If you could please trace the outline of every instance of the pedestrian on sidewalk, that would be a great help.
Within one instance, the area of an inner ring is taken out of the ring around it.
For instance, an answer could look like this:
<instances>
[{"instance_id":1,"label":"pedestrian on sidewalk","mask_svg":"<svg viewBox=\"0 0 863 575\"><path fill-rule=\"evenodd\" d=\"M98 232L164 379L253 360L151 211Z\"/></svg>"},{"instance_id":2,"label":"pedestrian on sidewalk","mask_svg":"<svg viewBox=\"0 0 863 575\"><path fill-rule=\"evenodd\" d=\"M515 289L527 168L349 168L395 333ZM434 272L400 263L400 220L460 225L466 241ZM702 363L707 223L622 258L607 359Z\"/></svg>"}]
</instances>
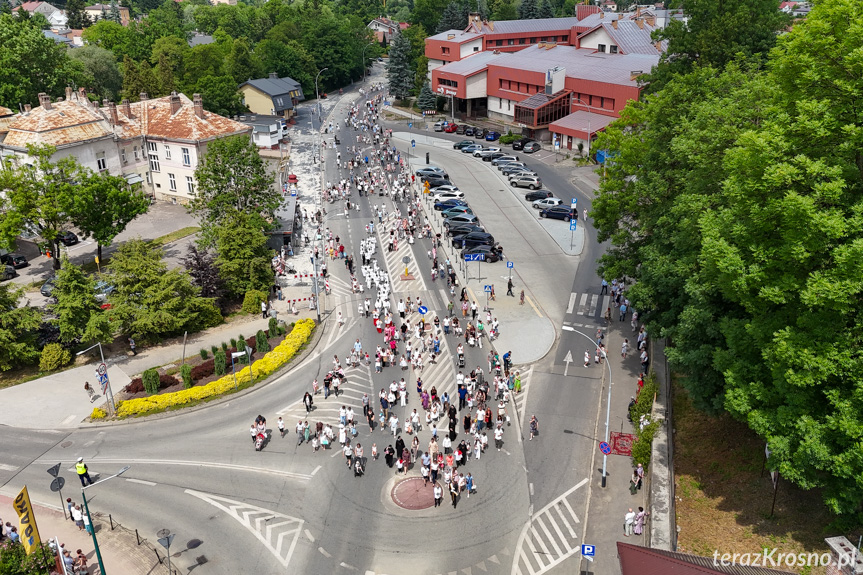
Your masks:
<instances>
[{"instance_id":1,"label":"pedestrian on sidewalk","mask_svg":"<svg viewBox=\"0 0 863 575\"><path fill-rule=\"evenodd\" d=\"M520 305L524 305L525 299L525 294L524 290L521 290L520 295Z\"/></svg>"},{"instance_id":2,"label":"pedestrian on sidewalk","mask_svg":"<svg viewBox=\"0 0 863 575\"><path fill-rule=\"evenodd\" d=\"M96 396L95 394L95 390L90 386L89 382L85 382L84 389L87 393L89 397L91 403L95 400Z\"/></svg>"},{"instance_id":3,"label":"pedestrian on sidewalk","mask_svg":"<svg viewBox=\"0 0 863 575\"><path fill-rule=\"evenodd\" d=\"M134 356L138 355L137 354L136 349L136 345L133 339L130 337L128 341L129 343L130 348Z\"/></svg>"},{"instance_id":4,"label":"pedestrian on sidewalk","mask_svg":"<svg viewBox=\"0 0 863 575\"><path fill-rule=\"evenodd\" d=\"M514 285L511 278L509 278L508 281L507 287L507 291L506 295L514 297L513 289Z\"/></svg>"},{"instance_id":5,"label":"pedestrian on sidewalk","mask_svg":"<svg viewBox=\"0 0 863 575\"><path fill-rule=\"evenodd\" d=\"M589 351L585 351L584 358L584 367L589 367L590 363L590 355Z\"/></svg>"},{"instance_id":6,"label":"pedestrian on sidewalk","mask_svg":"<svg viewBox=\"0 0 863 575\"><path fill-rule=\"evenodd\" d=\"M628 339L624 339L624 340L621 346L621 355L623 359L626 359L627 353L629 348Z\"/></svg>"},{"instance_id":7,"label":"pedestrian on sidewalk","mask_svg":"<svg viewBox=\"0 0 863 575\"><path fill-rule=\"evenodd\" d=\"M624 535L627 537L633 534L633 530L636 513L634 513L632 508L629 508L628 512L625 514L624 523Z\"/></svg>"},{"instance_id":8,"label":"pedestrian on sidewalk","mask_svg":"<svg viewBox=\"0 0 863 575\"><path fill-rule=\"evenodd\" d=\"M435 504L434 503L434 507L440 507L442 500L442 489L439 484L435 482L433 491Z\"/></svg>"},{"instance_id":9,"label":"pedestrian on sidewalk","mask_svg":"<svg viewBox=\"0 0 863 575\"><path fill-rule=\"evenodd\" d=\"M643 507L638 507L638 512L635 518L634 531L633 529L635 535L641 535L643 532L644 523L646 522L647 518L650 514L643 509Z\"/></svg>"},{"instance_id":10,"label":"pedestrian on sidewalk","mask_svg":"<svg viewBox=\"0 0 863 575\"><path fill-rule=\"evenodd\" d=\"M600 295L607 294L608 294L608 284L607 280L603 279L602 278L601 285L601 290Z\"/></svg>"},{"instance_id":11,"label":"pedestrian on sidewalk","mask_svg":"<svg viewBox=\"0 0 863 575\"><path fill-rule=\"evenodd\" d=\"M261 304L262 319L266 319L267 318L267 314L268 306L266 301L262 301Z\"/></svg>"}]
</instances>

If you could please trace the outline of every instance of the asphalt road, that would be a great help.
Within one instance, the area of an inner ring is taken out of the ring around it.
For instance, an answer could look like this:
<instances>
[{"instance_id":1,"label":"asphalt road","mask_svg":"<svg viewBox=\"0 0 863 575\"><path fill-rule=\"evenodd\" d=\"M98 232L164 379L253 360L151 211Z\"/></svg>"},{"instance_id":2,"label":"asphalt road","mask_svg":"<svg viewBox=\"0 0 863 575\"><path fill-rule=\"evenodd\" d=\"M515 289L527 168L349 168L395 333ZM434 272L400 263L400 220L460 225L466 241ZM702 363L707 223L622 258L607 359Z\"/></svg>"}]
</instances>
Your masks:
<instances>
[{"instance_id":1,"label":"asphalt road","mask_svg":"<svg viewBox=\"0 0 863 575\"><path fill-rule=\"evenodd\" d=\"M540 436L530 443L515 426L507 428L503 451L490 450L478 461L471 461L465 469L475 476L479 491L454 509L445 501L443 508L408 512L395 507L389 494L396 476L381 460L368 463L365 477L353 478L338 450L313 452L307 444L297 446L296 419L334 421L339 404L352 404L357 414L363 392L372 397L393 379L406 375L410 399L406 408L395 408L403 422L405 413L416 406L415 373L388 368L380 375L364 366L349 369L341 398L316 397L316 410L307 416L299 400L314 378L322 379L335 353L343 358L357 337L368 349L380 340L369 319L357 317L357 295L351 293L346 271L338 261L330 265L333 293L325 302L326 329L315 351L293 370L256 391L206 409L152 420L76 431L68 434L4 429L0 481L3 493L13 493L25 483L36 501L52 504L59 497L48 489L47 467L62 461L68 496L78 499L72 461L84 455L94 475L109 476L127 464L132 467L125 475L87 491L93 511L111 512L114 519L152 539L157 530L167 528L177 535L175 565L200 575L238 573L512 573L573 573L572 546L585 526L586 486L595 431L601 371L580 366L584 345L576 332L560 331L558 343L546 359L524 368L531 376L521 402L521 416L535 412L540 421ZM524 264L543 280L536 282L539 304L559 329L565 321L591 335L599 324L596 316L579 315L581 296L599 293L594 263L599 249L589 225L583 254L578 258L549 253ZM445 310L446 292L430 279L426 255L430 240L421 240L390 255L378 247L378 261L395 278L401 270L401 258L409 254L414 281L393 283L396 297L421 297L433 314ZM343 217L340 206L330 212L326 224L355 250L371 217L374 198L362 198L360 211ZM426 384L454 394L456 368L451 354L456 341L450 339L438 364L426 366L421 376ZM259 412L273 429L280 414L291 432L284 438L274 437L262 452L255 452L248 435L248 425ZM551 166L535 166L548 187L567 200L567 189L589 208L590 195L575 188ZM380 451L393 441L392 434L360 424L359 438L368 459L374 442ZM508 251L548 248L549 238L530 226L524 245L508 247ZM473 159L447 156L447 169L480 171ZM324 111L341 120L350 93L338 103L326 101ZM467 349L467 366L485 365L485 350ZM482 218L484 206L507 205L502 197L477 199L475 208ZM525 562L538 553L548 558L543 568L529 568ZM325 178L335 182L334 153L329 152ZM516 225L529 218L529 209L508 213ZM492 233L505 238L509 231L492 218ZM341 310L347 323L339 329L332 319ZM187 541L201 540L197 549L184 551ZM425 449L430 433L423 429L420 446ZM570 350L576 361L567 367L563 361Z\"/></svg>"}]
</instances>

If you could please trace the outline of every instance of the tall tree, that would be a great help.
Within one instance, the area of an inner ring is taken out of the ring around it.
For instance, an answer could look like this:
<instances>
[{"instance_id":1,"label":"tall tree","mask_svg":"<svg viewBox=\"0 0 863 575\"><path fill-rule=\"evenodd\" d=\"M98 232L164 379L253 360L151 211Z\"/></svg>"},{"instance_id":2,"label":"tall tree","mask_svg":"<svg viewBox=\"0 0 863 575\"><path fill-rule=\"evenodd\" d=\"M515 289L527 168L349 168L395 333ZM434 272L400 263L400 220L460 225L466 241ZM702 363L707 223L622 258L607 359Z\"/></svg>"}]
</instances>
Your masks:
<instances>
[{"instance_id":1,"label":"tall tree","mask_svg":"<svg viewBox=\"0 0 863 575\"><path fill-rule=\"evenodd\" d=\"M422 25L426 31L435 30L440 19L441 14L449 4L449 0L414 0L411 18L412 25Z\"/></svg>"},{"instance_id":2,"label":"tall tree","mask_svg":"<svg viewBox=\"0 0 863 575\"><path fill-rule=\"evenodd\" d=\"M67 26L71 29L82 29L88 27L91 23L89 15L85 12L86 5L83 0L68 0L66 8Z\"/></svg>"},{"instance_id":3,"label":"tall tree","mask_svg":"<svg viewBox=\"0 0 863 575\"><path fill-rule=\"evenodd\" d=\"M542 0L539 6L537 18L554 18L554 9L552 4L550 0Z\"/></svg>"},{"instance_id":4,"label":"tall tree","mask_svg":"<svg viewBox=\"0 0 863 575\"><path fill-rule=\"evenodd\" d=\"M520 18L518 10L513 0L499 0L495 9L493 10L492 19L496 21L514 20Z\"/></svg>"},{"instance_id":5,"label":"tall tree","mask_svg":"<svg viewBox=\"0 0 863 575\"><path fill-rule=\"evenodd\" d=\"M149 206L149 199L138 189L132 189L124 178L104 173L90 173L79 184L68 209L71 220L81 231L85 237L92 237L97 242L97 256L102 259L102 247L110 245L114 238L125 230L126 226L140 214L146 213Z\"/></svg>"},{"instance_id":6,"label":"tall tree","mask_svg":"<svg viewBox=\"0 0 863 575\"><path fill-rule=\"evenodd\" d=\"M40 352L37 346L37 330L41 321L42 311L28 304L19 305L24 293L24 289L8 283L1 283L0 288L0 371L5 371L38 361Z\"/></svg>"},{"instance_id":7,"label":"tall tree","mask_svg":"<svg viewBox=\"0 0 863 575\"><path fill-rule=\"evenodd\" d=\"M423 85L421 90L417 99L417 106L422 110L434 110L435 108L437 96L435 94L431 89L429 82L425 82Z\"/></svg>"},{"instance_id":8,"label":"tall tree","mask_svg":"<svg viewBox=\"0 0 863 575\"><path fill-rule=\"evenodd\" d=\"M4 218L0 218L0 243L11 249L17 236L26 229L35 229L44 240L50 243L55 270L60 267L58 235L70 224L69 207L72 203L80 182L88 176L85 170L73 157L63 158L55 162L51 159L56 149L49 146L39 147L28 145L28 153L34 161L15 170L0 170L0 190L6 199Z\"/></svg>"},{"instance_id":9,"label":"tall tree","mask_svg":"<svg viewBox=\"0 0 863 575\"><path fill-rule=\"evenodd\" d=\"M187 273L176 269L168 269L162 259L163 253L161 249L141 240L137 239L122 244L113 256L109 267L115 291L109 295L109 301L112 305L111 314L122 333L146 342L159 342L162 338L181 334L185 331L194 332L221 323L221 315L213 300L201 297L199 288L195 287Z\"/></svg>"},{"instance_id":10,"label":"tall tree","mask_svg":"<svg viewBox=\"0 0 863 575\"><path fill-rule=\"evenodd\" d=\"M212 141L209 145L195 172L195 177L198 184L198 193L189 205L190 211L200 217L205 225L219 224L233 211L256 214L264 220L271 221L281 201L281 195L273 184L273 177L266 169L256 147L246 134Z\"/></svg>"},{"instance_id":11,"label":"tall tree","mask_svg":"<svg viewBox=\"0 0 863 575\"><path fill-rule=\"evenodd\" d=\"M200 288L200 296L212 299L221 307L222 299L225 293L225 283L220 275L219 270L216 266L213 254L204 248L199 248L194 244L189 244L186 257L182 259L183 266L187 269L194 285Z\"/></svg>"},{"instance_id":12,"label":"tall tree","mask_svg":"<svg viewBox=\"0 0 863 575\"><path fill-rule=\"evenodd\" d=\"M102 310L95 291L96 280L83 272L81 268L73 264L72 265L64 255L62 267L57 271L55 287L51 295L57 299L51 307L57 318L52 322L59 328L61 342L68 344L76 342L88 343L98 341L109 343L113 340L113 330L108 315Z\"/></svg>"},{"instance_id":13,"label":"tall tree","mask_svg":"<svg viewBox=\"0 0 863 575\"><path fill-rule=\"evenodd\" d=\"M521 1L518 7L518 17L521 19L536 19L539 15L539 8L537 0L521 0Z\"/></svg>"},{"instance_id":14,"label":"tall tree","mask_svg":"<svg viewBox=\"0 0 863 575\"><path fill-rule=\"evenodd\" d=\"M272 251L267 245L267 238L262 228L262 220L255 215L241 212L231 212L215 230L216 265L219 269L221 277L229 294L235 297L242 297L248 290L258 290L267 292L273 284L273 270L271 264Z\"/></svg>"},{"instance_id":15,"label":"tall tree","mask_svg":"<svg viewBox=\"0 0 863 575\"><path fill-rule=\"evenodd\" d=\"M467 16L464 9L464 3L453 0L445 7L435 30L439 33L454 29L459 30L464 30L467 26Z\"/></svg>"},{"instance_id":16,"label":"tall tree","mask_svg":"<svg viewBox=\"0 0 863 575\"><path fill-rule=\"evenodd\" d=\"M110 10L107 19L113 22L117 23L121 23L121 16L117 1L118 0L111 0L110 5Z\"/></svg>"},{"instance_id":17,"label":"tall tree","mask_svg":"<svg viewBox=\"0 0 863 575\"><path fill-rule=\"evenodd\" d=\"M228 53L225 60L227 73L232 76L238 85L250 79L254 79L260 77L259 64L251 50L248 41L244 38L237 38L233 43L230 53Z\"/></svg>"},{"instance_id":18,"label":"tall tree","mask_svg":"<svg viewBox=\"0 0 863 575\"><path fill-rule=\"evenodd\" d=\"M120 71L119 65L113 53L97 45L91 44L85 44L84 46L69 51L69 57L73 60L81 62L90 79L89 83L84 86L101 98L106 98L112 101L118 101L122 89L123 77Z\"/></svg>"},{"instance_id":19,"label":"tall tree","mask_svg":"<svg viewBox=\"0 0 863 575\"><path fill-rule=\"evenodd\" d=\"M237 90L237 86L232 77L227 75L219 76L208 75L200 79L195 85L193 93L201 94L205 108L210 111L223 116L233 116L242 114L247 110L242 101L242 96Z\"/></svg>"},{"instance_id":20,"label":"tall tree","mask_svg":"<svg viewBox=\"0 0 863 575\"><path fill-rule=\"evenodd\" d=\"M414 74L410 66L410 42L401 34L396 36L391 45L389 55L389 60L387 66L387 74L390 93L391 93L397 98L403 100L409 96L412 90L414 81Z\"/></svg>"}]
</instances>

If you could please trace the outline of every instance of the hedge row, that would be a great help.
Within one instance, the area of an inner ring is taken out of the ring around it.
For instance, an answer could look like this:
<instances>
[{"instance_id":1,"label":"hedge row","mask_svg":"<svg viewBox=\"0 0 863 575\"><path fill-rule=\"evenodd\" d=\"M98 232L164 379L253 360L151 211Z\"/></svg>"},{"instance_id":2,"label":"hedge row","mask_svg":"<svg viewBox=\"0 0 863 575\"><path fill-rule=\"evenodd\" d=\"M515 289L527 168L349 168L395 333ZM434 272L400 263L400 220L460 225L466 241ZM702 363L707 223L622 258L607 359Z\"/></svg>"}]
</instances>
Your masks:
<instances>
[{"instance_id":1,"label":"hedge row","mask_svg":"<svg viewBox=\"0 0 863 575\"><path fill-rule=\"evenodd\" d=\"M131 381L124 389L124 391L131 394L140 393L145 391L142 378L138 377L131 380ZM177 378L172 375L160 374L159 379L159 389L165 389L177 384L178 382Z\"/></svg>"},{"instance_id":2,"label":"hedge row","mask_svg":"<svg viewBox=\"0 0 863 575\"><path fill-rule=\"evenodd\" d=\"M235 383L233 375L227 375L208 384L175 392L122 401L118 406L117 415L122 418L143 415L211 398L234 390ZM264 377L270 375L294 357L299 350L308 342L315 327L315 322L309 318L296 323L292 331L278 346L252 365L255 377ZM247 366L236 373L236 384L247 384L252 378L250 368ZM255 337L250 338L254 343ZM94 410L93 416L97 415Z\"/></svg>"}]
</instances>

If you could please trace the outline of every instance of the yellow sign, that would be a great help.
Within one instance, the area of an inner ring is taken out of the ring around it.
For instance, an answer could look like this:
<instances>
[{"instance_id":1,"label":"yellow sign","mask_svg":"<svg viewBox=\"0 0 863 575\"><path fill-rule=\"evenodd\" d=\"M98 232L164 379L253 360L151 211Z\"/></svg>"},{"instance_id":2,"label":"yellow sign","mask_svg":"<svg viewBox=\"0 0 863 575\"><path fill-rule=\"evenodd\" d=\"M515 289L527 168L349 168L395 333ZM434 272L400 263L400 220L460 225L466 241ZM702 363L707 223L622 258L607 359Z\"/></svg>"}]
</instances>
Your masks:
<instances>
[{"instance_id":1,"label":"yellow sign","mask_svg":"<svg viewBox=\"0 0 863 575\"><path fill-rule=\"evenodd\" d=\"M37 549L41 541L26 485L17 496L14 501L15 510L19 518L19 529L20 541L24 546L25 550L28 555Z\"/></svg>"},{"instance_id":2,"label":"yellow sign","mask_svg":"<svg viewBox=\"0 0 863 575\"><path fill-rule=\"evenodd\" d=\"M99 258L97 255L94 259L95 259L95 263L99 264L100 263Z\"/></svg>"}]
</instances>

